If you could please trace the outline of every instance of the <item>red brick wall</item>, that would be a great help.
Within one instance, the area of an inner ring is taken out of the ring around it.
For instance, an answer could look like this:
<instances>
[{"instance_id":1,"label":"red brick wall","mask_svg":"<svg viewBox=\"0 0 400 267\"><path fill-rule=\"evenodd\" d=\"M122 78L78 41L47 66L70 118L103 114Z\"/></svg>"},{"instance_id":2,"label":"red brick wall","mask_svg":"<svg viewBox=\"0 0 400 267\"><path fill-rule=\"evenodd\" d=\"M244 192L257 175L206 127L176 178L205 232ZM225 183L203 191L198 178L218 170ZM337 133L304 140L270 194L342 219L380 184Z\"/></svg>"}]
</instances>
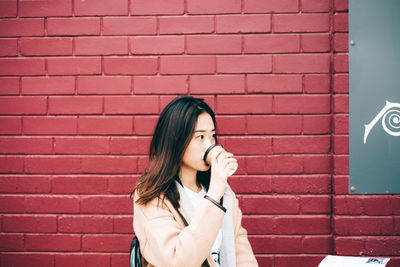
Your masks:
<instances>
[{"instance_id":1,"label":"red brick wall","mask_svg":"<svg viewBox=\"0 0 400 267\"><path fill-rule=\"evenodd\" d=\"M30 1L4 0L0 3L0 130L0 266L126 266L132 233L132 205L129 193L145 165L148 146L156 119L163 107L178 94L189 94L204 98L216 112L221 142L238 157L240 168L230 182L240 199L244 216L243 220L260 266L316 266L328 254L394 256L400 265L400 197L387 195L348 195L348 2L341 0L218 0L197 1L193 0L72 0Z\"/></svg>"}]
</instances>

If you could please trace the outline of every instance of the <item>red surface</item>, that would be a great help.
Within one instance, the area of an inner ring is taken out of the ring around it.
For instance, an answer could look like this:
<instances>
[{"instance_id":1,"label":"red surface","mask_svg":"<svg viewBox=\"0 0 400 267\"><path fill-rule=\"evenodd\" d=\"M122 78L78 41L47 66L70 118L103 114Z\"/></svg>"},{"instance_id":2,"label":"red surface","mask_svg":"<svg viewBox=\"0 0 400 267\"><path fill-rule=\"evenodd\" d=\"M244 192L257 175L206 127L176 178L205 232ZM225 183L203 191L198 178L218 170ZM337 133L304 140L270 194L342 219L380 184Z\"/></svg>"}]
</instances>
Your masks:
<instances>
[{"instance_id":1,"label":"red surface","mask_svg":"<svg viewBox=\"0 0 400 267\"><path fill-rule=\"evenodd\" d=\"M316 266L327 254L393 257L389 266L400 265L400 197L396 195L349 195L348 180L349 167L348 130L348 0L271 0L197 1L193 0L43 1L24 1L10 0L0 3L0 266L122 266L128 264L128 252L133 234L131 190L146 164L151 135L159 113L176 95L189 94L204 98L216 113L220 142L238 158L239 170L229 181L239 198L244 217L242 222L261 266Z\"/></svg>"}]
</instances>

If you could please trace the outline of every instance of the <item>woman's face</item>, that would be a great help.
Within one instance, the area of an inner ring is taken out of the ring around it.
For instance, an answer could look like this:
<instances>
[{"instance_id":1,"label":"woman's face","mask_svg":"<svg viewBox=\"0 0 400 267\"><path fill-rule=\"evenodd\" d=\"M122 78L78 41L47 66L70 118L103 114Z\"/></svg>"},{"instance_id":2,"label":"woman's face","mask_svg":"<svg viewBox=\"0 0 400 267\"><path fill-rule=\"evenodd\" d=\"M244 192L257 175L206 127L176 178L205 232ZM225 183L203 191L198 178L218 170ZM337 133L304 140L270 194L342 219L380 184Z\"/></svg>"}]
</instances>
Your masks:
<instances>
[{"instance_id":1,"label":"woman's face","mask_svg":"<svg viewBox=\"0 0 400 267\"><path fill-rule=\"evenodd\" d=\"M198 117L193 136L189 144L184 153L182 160L181 167L186 168L192 169L198 171L207 171L210 167L205 164L203 160L204 154L208 147L216 143L215 136L215 127L213 121L211 117L208 113L201 113Z\"/></svg>"}]
</instances>

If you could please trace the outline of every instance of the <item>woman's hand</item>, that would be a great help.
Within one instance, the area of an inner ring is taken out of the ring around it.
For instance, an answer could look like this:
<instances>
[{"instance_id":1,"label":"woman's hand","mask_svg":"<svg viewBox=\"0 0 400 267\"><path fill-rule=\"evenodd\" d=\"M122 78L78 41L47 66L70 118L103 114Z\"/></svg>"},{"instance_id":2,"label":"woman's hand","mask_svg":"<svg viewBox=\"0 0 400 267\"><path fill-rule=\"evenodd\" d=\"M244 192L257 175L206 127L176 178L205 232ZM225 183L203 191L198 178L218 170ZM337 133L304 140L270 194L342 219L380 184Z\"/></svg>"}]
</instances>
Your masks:
<instances>
[{"instance_id":1,"label":"woman's hand","mask_svg":"<svg viewBox=\"0 0 400 267\"><path fill-rule=\"evenodd\" d=\"M210 151L209 156L211 159L211 171L210 184L209 189L207 195L211 197L215 200L219 202L221 198L224 194L226 186L229 173L231 169L230 164L237 163L237 159L233 158L233 154L225 151L221 146L216 146Z\"/></svg>"}]
</instances>

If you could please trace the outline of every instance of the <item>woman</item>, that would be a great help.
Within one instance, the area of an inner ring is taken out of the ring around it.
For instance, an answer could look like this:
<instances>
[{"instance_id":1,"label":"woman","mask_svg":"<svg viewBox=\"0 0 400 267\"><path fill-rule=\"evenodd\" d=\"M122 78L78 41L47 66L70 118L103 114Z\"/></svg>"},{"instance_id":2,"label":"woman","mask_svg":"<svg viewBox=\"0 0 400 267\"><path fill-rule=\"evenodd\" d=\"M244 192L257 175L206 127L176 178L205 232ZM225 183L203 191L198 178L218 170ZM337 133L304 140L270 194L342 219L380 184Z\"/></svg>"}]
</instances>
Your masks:
<instances>
[{"instance_id":1,"label":"woman","mask_svg":"<svg viewBox=\"0 0 400 267\"><path fill-rule=\"evenodd\" d=\"M248 239L246 230L241 227L241 214L236 197L228 185L227 180L231 164L236 162L232 154L225 151L220 147L215 147L216 151L211 158L211 167L203 161L203 157L208 147L217 142L216 137L215 116L212 110L203 100L187 96L183 96L175 99L165 107L160 116L156 126L150 147L149 163L146 171L139 179L134 190L134 229L140 243L140 247L145 265L161 267L174 266L190 267L207 266L225 267L238 266L258 266ZM181 214L188 223L186 228Z\"/></svg>"}]
</instances>

